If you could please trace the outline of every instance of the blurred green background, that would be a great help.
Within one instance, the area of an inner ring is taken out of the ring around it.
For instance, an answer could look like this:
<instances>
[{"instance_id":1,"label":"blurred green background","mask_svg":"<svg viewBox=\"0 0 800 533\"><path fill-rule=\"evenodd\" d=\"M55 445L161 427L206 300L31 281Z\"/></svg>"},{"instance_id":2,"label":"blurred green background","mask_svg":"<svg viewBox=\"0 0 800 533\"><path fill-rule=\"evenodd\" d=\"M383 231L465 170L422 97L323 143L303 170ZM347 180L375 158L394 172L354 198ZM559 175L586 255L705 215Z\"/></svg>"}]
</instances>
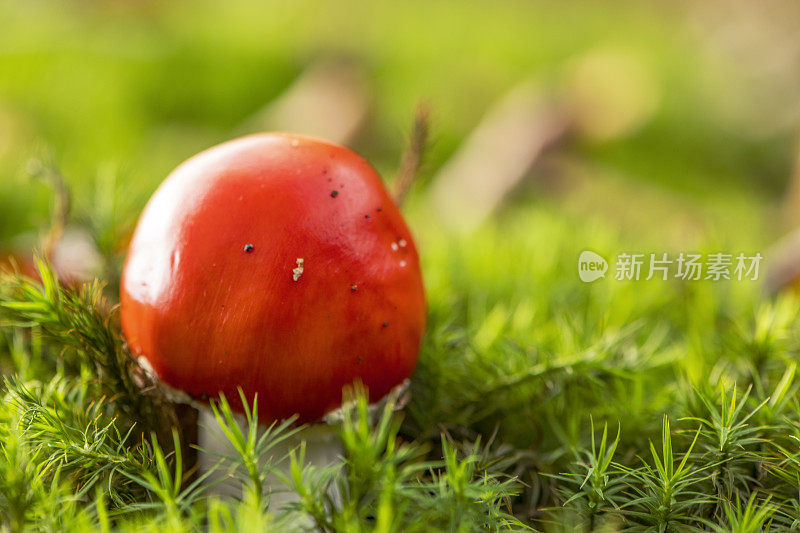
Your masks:
<instances>
[{"instance_id":1,"label":"blurred green background","mask_svg":"<svg viewBox=\"0 0 800 533\"><path fill-rule=\"evenodd\" d=\"M519 0L291 1L112 1L0 0L0 252L26 255L48 225L53 195L49 186L30 178L31 159L63 174L73 193L72 225L86 227L110 269L101 273L113 290L129 233L149 195L176 165L205 148L248 132L276 129L325 134L365 155L391 185L409 137L416 106L425 101L431 113L429 147L404 211L419 242L429 302L429 323L404 432L435 443L442 428L464 439L499 431L498 440L521 450L512 473L527 483L521 515L532 516L552 501L549 478L539 482L535 472L559 473L588 431L587 419L622 421L636 455L658 431L662 413L686 415L686 388L754 382L759 398L767 396L798 352L796 299L764 303L759 282L579 282L574 265L581 250L594 249L611 261L616 253L761 252L769 263L771 245L800 222L800 179L795 178L800 118L800 4L785 1L525 2Z\"/></svg>"},{"instance_id":2,"label":"blurred green background","mask_svg":"<svg viewBox=\"0 0 800 533\"><path fill-rule=\"evenodd\" d=\"M795 156L800 80L800 41L794 37L800 9L788 2L631 2L407 1L403 2L97 1L68 2L33 0L0 2L0 242L7 249L28 245L31 233L47 224L52 194L46 186L26 178L30 158L42 159L60 169L74 192L73 218L112 232L100 246L103 252L124 246L124 236L152 191L178 162L205 148L245 132L276 128L304 130L303 105L324 94L331 77L354 102L326 101L319 105L357 108L344 118L357 124L339 139L360 152L390 181L407 140L415 104L425 100L432 111L430 146L408 211L418 233L423 233L423 199L445 165L506 95L521 84L537 94L542 106L570 124L547 151L498 192L504 206L525 206L544 202L577 215L584 224L607 223L623 234L644 231L660 244L692 245L694 233L724 236L745 233L744 242L762 249L791 223L786 206ZM521 143L517 130L501 131L492 142ZM305 90L292 107L275 112L276 103ZM474 207L466 200L460 208L467 212ZM531 130L545 127L531 120Z\"/></svg>"}]
</instances>

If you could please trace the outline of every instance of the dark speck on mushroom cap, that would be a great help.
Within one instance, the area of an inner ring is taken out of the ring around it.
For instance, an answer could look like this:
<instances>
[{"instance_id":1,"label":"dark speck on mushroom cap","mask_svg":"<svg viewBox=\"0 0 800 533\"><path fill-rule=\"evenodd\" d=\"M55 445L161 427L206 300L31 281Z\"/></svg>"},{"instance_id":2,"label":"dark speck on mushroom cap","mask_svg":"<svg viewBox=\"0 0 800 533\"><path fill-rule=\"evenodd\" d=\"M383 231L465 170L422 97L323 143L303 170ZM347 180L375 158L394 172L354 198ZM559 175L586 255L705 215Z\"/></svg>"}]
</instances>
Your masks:
<instances>
[{"instance_id":1,"label":"dark speck on mushroom cap","mask_svg":"<svg viewBox=\"0 0 800 533\"><path fill-rule=\"evenodd\" d=\"M247 243L249 244L244 245L243 250L248 253L253 251L255 245Z\"/></svg>"},{"instance_id":2,"label":"dark speck on mushroom cap","mask_svg":"<svg viewBox=\"0 0 800 533\"><path fill-rule=\"evenodd\" d=\"M334 190L336 189L332 190L330 194L331 196L331 197L335 198L337 197L339 193L338 190Z\"/></svg>"}]
</instances>

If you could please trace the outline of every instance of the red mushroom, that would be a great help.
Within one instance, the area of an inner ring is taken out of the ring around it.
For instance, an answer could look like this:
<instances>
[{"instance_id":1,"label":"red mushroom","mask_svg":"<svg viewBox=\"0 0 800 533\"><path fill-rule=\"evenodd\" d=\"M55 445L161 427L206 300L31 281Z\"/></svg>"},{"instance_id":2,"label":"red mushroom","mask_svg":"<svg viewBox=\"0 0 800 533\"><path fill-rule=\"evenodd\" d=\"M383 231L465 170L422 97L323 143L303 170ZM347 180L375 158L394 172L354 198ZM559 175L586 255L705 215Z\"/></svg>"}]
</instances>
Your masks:
<instances>
[{"instance_id":1,"label":"red mushroom","mask_svg":"<svg viewBox=\"0 0 800 533\"><path fill-rule=\"evenodd\" d=\"M314 138L287 134L260 134L229 141L198 154L179 166L156 191L142 214L130 245L121 285L121 322L132 353L144 359L163 382L201 401L224 393L235 409L240 409L238 387L250 401L257 394L259 419L264 423L297 415L300 422L314 421L341 405L343 387L360 380L368 389L371 401L377 401L413 374L425 324L425 300L417 252L409 230L372 166L349 149Z\"/></svg>"}]
</instances>

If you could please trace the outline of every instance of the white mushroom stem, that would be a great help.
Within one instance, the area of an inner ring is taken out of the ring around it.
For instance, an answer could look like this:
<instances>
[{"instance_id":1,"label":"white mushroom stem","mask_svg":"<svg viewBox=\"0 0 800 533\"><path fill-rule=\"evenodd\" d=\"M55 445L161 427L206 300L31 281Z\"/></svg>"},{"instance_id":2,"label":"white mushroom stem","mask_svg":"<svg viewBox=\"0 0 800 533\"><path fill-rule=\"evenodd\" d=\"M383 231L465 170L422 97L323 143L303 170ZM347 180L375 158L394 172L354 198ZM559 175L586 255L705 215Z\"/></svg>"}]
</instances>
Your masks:
<instances>
[{"instance_id":1,"label":"white mushroom stem","mask_svg":"<svg viewBox=\"0 0 800 533\"><path fill-rule=\"evenodd\" d=\"M290 462L287 455L305 442L305 459L307 463L322 467L341 464L342 451L338 434L339 425L335 423L321 422L303 428L289 438L277 444L272 448L259 466L261 471L271 470L264 483L264 496L269 498L270 509L277 512L298 501L297 493L288 488L281 479L281 475L290 478ZM238 454L222 431L211 409L205 406L199 408L198 444L200 449L198 453L198 468L201 473L207 472L216 466L224 456L236 461ZM242 497L243 491L241 476L230 476L229 460L217 468L207 479L212 491L222 496L235 497ZM236 421L243 433L247 433L248 428L245 416L236 414ZM264 426L259 426L258 439L262 436L265 430Z\"/></svg>"},{"instance_id":2,"label":"white mushroom stem","mask_svg":"<svg viewBox=\"0 0 800 533\"><path fill-rule=\"evenodd\" d=\"M305 443L305 463L317 468L341 465L343 458L343 451L338 433L343 419L343 410L350 407L345 406L327 414L322 421L304 427L290 437L275 444L263 458L259 466L261 471L270 470L263 486L264 496L269 498L270 508L273 512L279 512L299 500L297 493L285 484L281 477L291 479L289 453ZM212 491L222 496L243 497L243 489L241 475L231 476L230 461L219 464L222 458L231 458L235 464L239 456L232 444L221 429L211 408L207 406L199 406L198 451L198 467L201 475L214 469L207 479ZM387 401L391 401L394 409L402 408L406 404L409 380L405 380L381 400L369 406L371 419L383 411ZM248 428L245 416L234 414L235 421L246 436ZM259 425L257 439L261 438L267 428ZM330 494L336 500L336 494Z\"/></svg>"}]
</instances>

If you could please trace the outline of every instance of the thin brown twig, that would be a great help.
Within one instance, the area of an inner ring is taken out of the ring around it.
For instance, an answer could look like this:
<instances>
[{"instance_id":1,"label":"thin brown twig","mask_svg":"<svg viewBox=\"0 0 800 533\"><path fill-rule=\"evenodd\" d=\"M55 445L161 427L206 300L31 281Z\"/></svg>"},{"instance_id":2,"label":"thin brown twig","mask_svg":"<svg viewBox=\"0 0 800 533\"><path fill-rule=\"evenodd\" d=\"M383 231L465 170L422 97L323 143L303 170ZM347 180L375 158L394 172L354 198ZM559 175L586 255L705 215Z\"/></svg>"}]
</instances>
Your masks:
<instances>
[{"instance_id":1,"label":"thin brown twig","mask_svg":"<svg viewBox=\"0 0 800 533\"><path fill-rule=\"evenodd\" d=\"M42 180L51 186L54 192L54 200L50 227L42 239L41 250L43 257L48 261L52 261L52 254L56 244L62 236L68 223L72 205L71 192L63 175L52 165L46 165L36 158L30 162L28 169L33 178Z\"/></svg>"},{"instance_id":2,"label":"thin brown twig","mask_svg":"<svg viewBox=\"0 0 800 533\"><path fill-rule=\"evenodd\" d=\"M430 112L429 106L423 102L416 106L409 143L403 153L394 186L393 197L397 205L401 206L416 177L427 146L429 132Z\"/></svg>"}]
</instances>

